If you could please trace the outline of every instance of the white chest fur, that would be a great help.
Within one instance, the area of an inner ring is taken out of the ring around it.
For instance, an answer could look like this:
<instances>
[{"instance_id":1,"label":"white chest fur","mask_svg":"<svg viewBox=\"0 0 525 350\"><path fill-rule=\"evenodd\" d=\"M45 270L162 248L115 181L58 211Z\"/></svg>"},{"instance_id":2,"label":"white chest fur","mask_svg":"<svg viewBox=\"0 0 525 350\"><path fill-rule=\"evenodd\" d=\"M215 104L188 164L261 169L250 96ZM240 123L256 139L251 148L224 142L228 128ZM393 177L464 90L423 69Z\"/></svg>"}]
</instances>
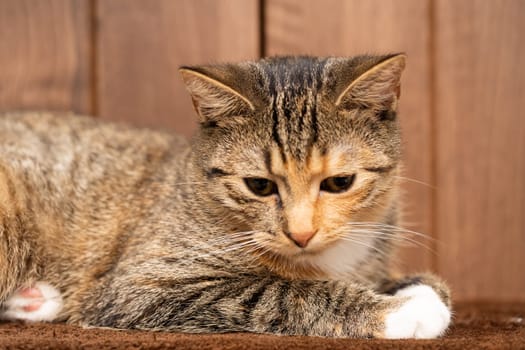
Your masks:
<instances>
[{"instance_id":1,"label":"white chest fur","mask_svg":"<svg viewBox=\"0 0 525 350\"><path fill-rule=\"evenodd\" d=\"M359 238L359 242L346 240L341 240L331 247L322 251L322 252L309 258L309 263L318 268L331 278L338 279L346 277L352 274L359 275L359 268L358 264L364 260L375 248L373 246L373 238L367 238Z\"/></svg>"}]
</instances>

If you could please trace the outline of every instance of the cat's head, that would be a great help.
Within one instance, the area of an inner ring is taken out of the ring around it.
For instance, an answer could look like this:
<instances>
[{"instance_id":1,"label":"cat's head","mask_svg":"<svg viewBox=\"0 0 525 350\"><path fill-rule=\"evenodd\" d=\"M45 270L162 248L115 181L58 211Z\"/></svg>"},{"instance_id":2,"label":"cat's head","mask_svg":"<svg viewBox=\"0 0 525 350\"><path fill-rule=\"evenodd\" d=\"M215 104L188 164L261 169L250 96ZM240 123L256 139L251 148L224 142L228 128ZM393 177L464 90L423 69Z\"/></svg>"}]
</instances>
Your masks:
<instances>
[{"instance_id":1,"label":"cat's head","mask_svg":"<svg viewBox=\"0 0 525 350\"><path fill-rule=\"evenodd\" d=\"M196 167L206 183L202 188L209 200L210 213L229 223L232 231L250 231L248 235L238 234L238 242L254 241L245 247L264 252L273 259L283 258L287 261L322 266L325 253L355 255L354 262L364 257L374 243L370 236L365 237L366 223L384 223L392 212L396 191L396 177L400 155L400 138L396 112L399 95L400 77L405 65L405 55L361 56L350 58L276 57L253 62L181 68L181 72L200 119L201 128L194 140L193 149Z\"/></svg>"}]
</instances>

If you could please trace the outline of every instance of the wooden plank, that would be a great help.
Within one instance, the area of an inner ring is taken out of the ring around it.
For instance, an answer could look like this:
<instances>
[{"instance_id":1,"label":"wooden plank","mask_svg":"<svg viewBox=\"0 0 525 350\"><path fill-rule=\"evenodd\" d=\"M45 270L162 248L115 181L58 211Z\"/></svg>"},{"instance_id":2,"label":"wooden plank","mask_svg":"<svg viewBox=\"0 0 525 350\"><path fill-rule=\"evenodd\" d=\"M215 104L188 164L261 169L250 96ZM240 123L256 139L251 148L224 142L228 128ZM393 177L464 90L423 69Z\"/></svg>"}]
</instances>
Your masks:
<instances>
[{"instance_id":1,"label":"wooden plank","mask_svg":"<svg viewBox=\"0 0 525 350\"><path fill-rule=\"evenodd\" d=\"M30 0L9 1L5 0L0 3L0 110L19 109L38 109L71 110L87 113L91 112L90 84L89 5L87 1L79 0L52 0L46 1Z\"/></svg>"},{"instance_id":2,"label":"wooden plank","mask_svg":"<svg viewBox=\"0 0 525 350\"><path fill-rule=\"evenodd\" d=\"M431 183L431 138L429 28L429 1L415 0L390 1L378 0L367 1L351 0L328 0L324 1L306 0L267 0L265 9L266 53L270 55L283 54L341 55L346 56L367 53L383 53L404 51L408 54L408 65L402 81L402 96L400 105L401 119L404 135L404 157L406 168L404 176L425 183ZM432 235L432 190L430 186L411 181L404 181L404 196L406 227ZM403 270L423 270L431 268L433 256L429 250L420 247L402 248Z\"/></svg>"},{"instance_id":3,"label":"wooden plank","mask_svg":"<svg viewBox=\"0 0 525 350\"><path fill-rule=\"evenodd\" d=\"M451 283L458 299L525 300L525 121L522 104L525 93L525 48L522 37L525 32L525 2L520 0L503 0L495 2L480 0L438 0L436 4L436 70L437 182L437 234L443 244L438 265L440 271Z\"/></svg>"},{"instance_id":4,"label":"wooden plank","mask_svg":"<svg viewBox=\"0 0 525 350\"><path fill-rule=\"evenodd\" d=\"M257 0L186 0L180 1L164 0L154 1L132 0L99 1L98 15L99 27L98 63L98 97L99 113L105 118L130 122L136 125L171 128L189 136L196 127L196 119L189 96L185 91L178 72L178 67L183 64L192 64L253 59L259 55L259 9Z\"/></svg>"}]
</instances>

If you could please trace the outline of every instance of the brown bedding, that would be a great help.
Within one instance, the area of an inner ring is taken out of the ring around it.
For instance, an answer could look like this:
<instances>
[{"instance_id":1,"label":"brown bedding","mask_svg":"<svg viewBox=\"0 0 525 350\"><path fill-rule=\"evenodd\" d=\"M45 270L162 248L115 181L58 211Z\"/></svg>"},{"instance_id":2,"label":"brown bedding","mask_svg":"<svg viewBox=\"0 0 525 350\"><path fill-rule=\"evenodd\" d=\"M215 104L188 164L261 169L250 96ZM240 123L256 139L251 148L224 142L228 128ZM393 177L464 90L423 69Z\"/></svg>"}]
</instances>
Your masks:
<instances>
[{"instance_id":1,"label":"brown bedding","mask_svg":"<svg viewBox=\"0 0 525 350\"><path fill-rule=\"evenodd\" d=\"M159 333L138 331L118 331L103 329L87 329L61 324L44 324L0 323L0 349L62 349L71 348L94 349L159 349L168 348L201 350L212 349L284 349L288 348L299 349L427 349L525 349L525 303L504 304L486 303L457 304L454 324L445 337L435 340L398 340L394 341L357 339L331 339L307 337L284 337L265 335L243 334L199 335Z\"/></svg>"}]
</instances>

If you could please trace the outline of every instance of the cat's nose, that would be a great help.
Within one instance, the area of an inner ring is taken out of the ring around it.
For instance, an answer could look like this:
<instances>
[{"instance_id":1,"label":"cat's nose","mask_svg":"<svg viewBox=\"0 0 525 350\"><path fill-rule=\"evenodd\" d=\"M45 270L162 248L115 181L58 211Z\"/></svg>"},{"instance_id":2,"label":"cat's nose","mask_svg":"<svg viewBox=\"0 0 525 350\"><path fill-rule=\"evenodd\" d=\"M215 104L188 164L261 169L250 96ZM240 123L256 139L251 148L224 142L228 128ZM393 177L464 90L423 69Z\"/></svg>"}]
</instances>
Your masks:
<instances>
[{"instance_id":1,"label":"cat's nose","mask_svg":"<svg viewBox=\"0 0 525 350\"><path fill-rule=\"evenodd\" d=\"M308 231L306 232L293 232L287 233L287 235L297 246L301 248L305 248L316 233L318 231Z\"/></svg>"}]
</instances>

